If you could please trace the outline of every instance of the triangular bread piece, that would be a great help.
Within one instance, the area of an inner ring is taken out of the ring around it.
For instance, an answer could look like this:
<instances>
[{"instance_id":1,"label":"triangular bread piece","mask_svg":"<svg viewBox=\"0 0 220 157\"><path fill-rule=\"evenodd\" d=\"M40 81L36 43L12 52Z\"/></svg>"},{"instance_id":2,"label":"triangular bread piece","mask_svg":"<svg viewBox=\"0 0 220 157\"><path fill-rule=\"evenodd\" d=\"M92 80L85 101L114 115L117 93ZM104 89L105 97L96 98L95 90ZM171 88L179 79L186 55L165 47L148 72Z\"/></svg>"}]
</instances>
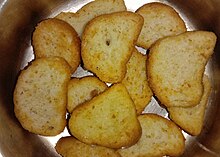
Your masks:
<instances>
[{"instance_id":1,"label":"triangular bread piece","mask_svg":"<svg viewBox=\"0 0 220 157\"><path fill-rule=\"evenodd\" d=\"M154 3L148 3L140 7L136 12L144 17L144 25L137 41L137 45L142 47L146 49L151 48L149 47L159 39L167 36L176 35L185 32L187 30L184 22L176 11L171 7L165 4L157 2L152 2Z\"/></svg>"},{"instance_id":2,"label":"triangular bread piece","mask_svg":"<svg viewBox=\"0 0 220 157\"><path fill-rule=\"evenodd\" d=\"M207 76L205 75L203 79L204 91L203 95L199 104L194 107L189 107L185 108L181 107L172 107L168 108L169 115L171 120L175 122L178 125L185 131L190 134L195 136L199 134L200 134L201 131L203 126L204 116L207 103L211 90L211 84Z\"/></svg>"},{"instance_id":3,"label":"triangular bread piece","mask_svg":"<svg viewBox=\"0 0 220 157\"><path fill-rule=\"evenodd\" d=\"M80 63L80 39L77 34L75 30L67 23L61 20L52 18L54 19L47 19L42 21L37 25L35 30L33 33L32 42L34 49L35 56L36 58L49 57L61 57L65 59L69 64L71 66L71 70L72 74L76 70Z\"/></svg>"},{"instance_id":4,"label":"triangular bread piece","mask_svg":"<svg viewBox=\"0 0 220 157\"><path fill-rule=\"evenodd\" d=\"M120 154L118 153L113 149L112 149L105 147L94 145L88 145L84 143L83 143L71 136L67 137L63 137L59 139L55 147L55 148L57 152L58 153L64 157L120 157Z\"/></svg>"},{"instance_id":5,"label":"triangular bread piece","mask_svg":"<svg viewBox=\"0 0 220 157\"><path fill-rule=\"evenodd\" d=\"M133 52L131 57L126 66L127 70L125 77L122 81L122 83L127 89L131 97L134 102L137 112L137 114L141 114L144 109L148 104L150 101L153 94L149 86L148 85L146 70L146 65L147 57L148 56L140 54L136 48L135 48Z\"/></svg>"},{"instance_id":6,"label":"triangular bread piece","mask_svg":"<svg viewBox=\"0 0 220 157\"><path fill-rule=\"evenodd\" d=\"M213 52L216 42L216 36L214 33L205 31L191 31L193 32L188 32L175 36L167 37L156 42L150 50L149 57L147 64L147 68L148 78L150 86L154 93L162 104L168 107L172 107L176 106L183 107L196 106L200 102L203 92L203 85L202 80L206 65Z\"/></svg>"},{"instance_id":7,"label":"triangular bread piece","mask_svg":"<svg viewBox=\"0 0 220 157\"><path fill-rule=\"evenodd\" d=\"M51 58L47 58L37 59L32 62L26 69L22 70L18 78L16 86L14 92L14 111L16 116L21 124L23 128L33 133L48 136L56 135L62 132L66 124L66 107L67 99L66 101L67 89L67 85L71 75L69 66L67 62L61 58L53 57Z\"/></svg>"},{"instance_id":8,"label":"triangular bread piece","mask_svg":"<svg viewBox=\"0 0 220 157\"><path fill-rule=\"evenodd\" d=\"M140 122L142 129L142 134L140 140L134 145L128 148L118 150L118 151L122 157L161 157L166 155L171 156L179 156L183 153L185 145L185 140L183 135L180 129L173 122L158 115L154 114L144 114L137 117Z\"/></svg>"},{"instance_id":9,"label":"triangular bread piece","mask_svg":"<svg viewBox=\"0 0 220 157\"><path fill-rule=\"evenodd\" d=\"M103 14L107 14L115 12L124 11L126 11L127 10L125 4L123 0L96 0L91 2L90 2L85 5L75 13L69 12L62 12L55 17L56 18L66 21L68 23L75 29L79 36L81 36L84 30L85 26L89 21L98 16Z\"/></svg>"},{"instance_id":10,"label":"triangular bread piece","mask_svg":"<svg viewBox=\"0 0 220 157\"><path fill-rule=\"evenodd\" d=\"M108 88L108 87L104 82L100 81L97 77L93 76L85 76L87 77L79 78L73 78L69 81L68 86L68 98L67 109L69 113L71 113L75 107L85 102L90 100Z\"/></svg>"},{"instance_id":11,"label":"triangular bread piece","mask_svg":"<svg viewBox=\"0 0 220 157\"><path fill-rule=\"evenodd\" d=\"M112 83L116 83L122 81L125 75L126 71L126 64L130 58L132 54L135 44L141 30L143 23L143 19L140 15L130 12L124 11L126 12L120 12L109 14L99 16L90 21L86 26L82 38L82 49L81 53L83 62L86 69L91 71L97 75L102 81Z\"/></svg>"},{"instance_id":12,"label":"triangular bread piece","mask_svg":"<svg viewBox=\"0 0 220 157\"><path fill-rule=\"evenodd\" d=\"M95 144L106 147L111 148L118 148L132 145L137 142L141 134L141 130L140 125L137 119L135 107L125 87L121 84L115 84L104 92L99 95L91 100L83 104L76 107L73 111L70 118L69 123L69 127L71 134L81 141L88 144Z\"/></svg>"}]
</instances>

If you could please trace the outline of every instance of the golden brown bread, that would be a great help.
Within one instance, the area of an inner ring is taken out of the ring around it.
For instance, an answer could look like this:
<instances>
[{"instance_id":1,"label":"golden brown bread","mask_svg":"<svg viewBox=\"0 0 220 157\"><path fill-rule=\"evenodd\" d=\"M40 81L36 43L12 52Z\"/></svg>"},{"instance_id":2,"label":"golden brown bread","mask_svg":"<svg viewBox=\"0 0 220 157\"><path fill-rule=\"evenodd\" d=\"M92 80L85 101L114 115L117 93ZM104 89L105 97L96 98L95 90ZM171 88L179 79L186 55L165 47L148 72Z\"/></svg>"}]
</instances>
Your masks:
<instances>
[{"instance_id":1,"label":"golden brown bread","mask_svg":"<svg viewBox=\"0 0 220 157\"><path fill-rule=\"evenodd\" d=\"M176 11L171 7L165 4L157 2L151 2L153 3L148 3L140 7L136 12L144 17L144 25L141 32L137 42L137 45L147 49L154 43L159 39L167 36L176 35L185 32L187 30L184 22Z\"/></svg>"},{"instance_id":2,"label":"golden brown bread","mask_svg":"<svg viewBox=\"0 0 220 157\"><path fill-rule=\"evenodd\" d=\"M32 41L32 42L34 49L35 57L38 58L55 56L64 58L69 64L71 68L72 73L76 70L80 63L80 40L75 30L67 23L61 20L57 19L47 19L42 21L37 25L37 26L33 34Z\"/></svg>"},{"instance_id":3,"label":"golden brown bread","mask_svg":"<svg viewBox=\"0 0 220 157\"><path fill-rule=\"evenodd\" d=\"M150 101L153 94L149 86L148 85L146 70L146 64L147 58L146 54L145 56L138 52L139 51L135 48L133 51L132 55L126 66L127 71L125 76L123 80L122 79L122 84L126 87L131 97L134 102L136 108L137 114L141 114L144 109L148 104Z\"/></svg>"},{"instance_id":4,"label":"golden brown bread","mask_svg":"<svg viewBox=\"0 0 220 157\"><path fill-rule=\"evenodd\" d=\"M185 140L181 131L173 122L158 115L154 114L144 114L137 117L140 122L142 129L142 134L140 140L134 145L128 148L118 150L122 157L161 157L166 155L171 156L179 156L183 153L185 145Z\"/></svg>"},{"instance_id":5,"label":"golden brown bread","mask_svg":"<svg viewBox=\"0 0 220 157\"><path fill-rule=\"evenodd\" d=\"M124 1L122 0L96 0L91 2L90 2L85 5L75 13L69 12L62 12L55 17L62 20L63 20L67 22L75 29L79 36L81 36L84 30L85 25L91 20L96 17L103 14L107 14L115 12L124 11L126 11L126 7Z\"/></svg>"},{"instance_id":6,"label":"golden brown bread","mask_svg":"<svg viewBox=\"0 0 220 157\"><path fill-rule=\"evenodd\" d=\"M184 107L186 108L180 107L172 107L168 108L169 115L171 120L175 122L178 125L185 131L190 134L195 136L200 134L201 131L203 126L204 116L207 103L211 90L211 84L207 76L205 75L203 78L203 82L204 90L203 95L199 104L193 107Z\"/></svg>"},{"instance_id":7,"label":"golden brown bread","mask_svg":"<svg viewBox=\"0 0 220 157\"><path fill-rule=\"evenodd\" d=\"M130 58L143 24L143 19L140 15L127 11L123 11L125 12L120 12L103 15L98 16L92 20L86 25L82 38L82 49L81 53L83 62L86 69L91 71L97 75L102 81L110 83L116 83L122 81L125 75L126 71L126 64Z\"/></svg>"},{"instance_id":8,"label":"golden brown bread","mask_svg":"<svg viewBox=\"0 0 220 157\"><path fill-rule=\"evenodd\" d=\"M147 64L147 69L149 84L154 93L162 104L168 107L180 106L185 107L193 106L197 105L200 101L203 93L203 86L202 79L206 64L213 53L216 41L216 36L214 33L205 31L193 31L191 32L187 32L176 36L168 37L162 39L158 41L151 47Z\"/></svg>"},{"instance_id":9,"label":"golden brown bread","mask_svg":"<svg viewBox=\"0 0 220 157\"><path fill-rule=\"evenodd\" d=\"M130 146L137 142L141 134L141 130L140 125L137 119L135 107L125 87L121 84L115 84L108 89L91 100L80 105L75 108L72 113L69 122L69 129L72 135L81 141L88 144L93 144L103 146L110 148L118 148Z\"/></svg>"},{"instance_id":10,"label":"golden brown bread","mask_svg":"<svg viewBox=\"0 0 220 157\"><path fill-rule=\"evenodd\" d=\"M18 78L16 86L14 92L14 111L17 118L21 124L23 128L33 133L43 135L49 136L56 135L62 132L66 124L66 105L67 85L71 75L70 68L68 64L65 60L61 58L56 57L48 58L35 59L26 69L22 70Z\"/></svg>"},{"instance_id":11,"label":"golden brown bread","mask_svg":"<svg viewBox=\"0 0 220 157\"><path fill-rule=\"evenodd\" d=\"M96 77L92 76L85 76L87 77L79 78L72 78L68 84L68 98L67 109L69 113L71 113L75 107L85 102L90 100L102 92L107 89L107 85Z\"/></svg>"},{"instance_id":12,"label":"golden brown bread","mask_svg":"<svg viewBox=\"0 0 220 157\"><path fill-rule=\"evenodd\" d=\"M83 143L71 136L67 137L63 137L60 139L58 141L55 147L56 151L61 155L64 157L120 157L120 154L115 151L115 150L105 147L94 145L88 145L84 143Z\"/></svg>"}]
</instances>

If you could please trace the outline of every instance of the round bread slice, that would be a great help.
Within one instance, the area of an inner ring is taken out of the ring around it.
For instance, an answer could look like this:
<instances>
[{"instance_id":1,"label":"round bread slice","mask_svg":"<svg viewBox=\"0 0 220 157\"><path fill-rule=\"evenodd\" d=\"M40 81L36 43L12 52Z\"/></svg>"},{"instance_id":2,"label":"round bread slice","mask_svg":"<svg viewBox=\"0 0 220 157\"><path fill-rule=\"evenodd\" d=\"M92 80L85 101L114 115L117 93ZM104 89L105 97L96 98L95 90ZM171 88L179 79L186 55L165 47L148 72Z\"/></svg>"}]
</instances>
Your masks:
<instances>
[{"instance_id":1,"label":"round bread slice","mask_svg":"<svg viewBox=\"0 0 220 157\"><path fill-rule=\"evenodd\" d=\"M194 136L199 135L202 129L203 125L205 111L210 93L211 91L211 84L208 78L208 76L204 75L203 80L204 90L203 95L199 104L193 107L173 107L167 108L169 113L170 119L176 123L179 126L186 132Z\"/></svg>"},{"instance_id":2,"label":"round bread slice","mask_svg":"<svg viewBox=\"0 0 220 157\"><path fill-rule=\"evenodd\" d=\"M149 47L159 39L167 36L176 35L185 32L187 30L184 22L176 11L171 7L165 4L156 2L152 2L154 3L149 3L144 5L137 10L136 13L140 14L144 19L144 24L138 39L137 41L137 45L142 47L146 49L151 48Z\"/></svg>"},{"instance_id":3,"label":"round bread slice","mask_svg":"<svg viewBox=\"0 0 220 157\"><path fill-rule=\"evenodd\" d=\"M96 0L91 2L90 2L85 5L75 13L69 12L62 12L55 17L56 18L63 20L67 22L75 29L79 36L81 36L84 30L85 26L89 21L98 16L103 14L107 14L115 12L124 11L126 11L126 7L124 1L125 0Z\"/></svg>"},{"instance_id":4,"label":"round bread slice","mask_svg":"<svg viewBox=\"0 0 220 157\"><path fill-rule=\"evenodd\" d=\"M72 135L84 143L98 145L110 148L118 148L130 146L137 142L141 134L141 130L140 125L137 119L135 107L132 100L129 95L125 87L121 84L115 84L108 89L91 100L83 104L76 107L73 111L70 118L69 123L69 129Z\"/></svg>"},{"instance_id":5,"label":"round bread slice","mask_svg":"<svg viewBox=\"0 0 220 157\"><path fill-rule=\"evenodd\" d=\"M130 58L132 54L135 44L141 30L143 23L143 18L139 14L131 13L133 12L123 11L125 12L120 12L102 15L99 16L91 20L86 26L84 32L82 36L82 49L81 53L83 62L86 69L91 71L97 75L102 81L110 83L116 83L121 82L125 75L126 71L126 64Z\"/></svg>"},{"instance_id":6,"label":"round bread slice","mask_svg":"<svg viewBox=\"0 0 220 157\"><path fill-rule=\"evenodd\" d=\"M63 131L63 130L66 125L66 118L67 86L70 79L71 74L69 65L65 60L61 58L56 57L48 58L35 59L26 69L22 70L18 78L16 86L14 92L14 111L17 118L21 124L23 128L33 133L42 135L51 136L56 135Z\"/></svg>"},{"instance_id":7,"label":"round bread slice","mask_svg":"<svg viewBox=\"0 0 220 157\"><path fill-rule=\"evenodd\" d=\"M136 108L137 114L141 114L144 109L148 104L150 101L153 94L148 84L147 78L146 69L147 56L145 56L138 52L139 51L135 48L133 52L131 57L126 66L127 67L127 71L125 76L123 80L122 79L122 84L126 87L131 97L134 102Z\"/></svg>"},{"instance_id":8,"label":"round bread slice","mask_svg":"<svg viewBox=\"0 0 220 157\"><path fill-rule=\"evenodd\" d=\"M167 107L175 107L173 106L185 107L196 106L200 102L203 92L203 85L202 80L206 65L213 52L216 42L216 36L214 33L205 31L191 31L193 32L188 32L178 35L164 38L158 41L151 47L147 64L147 69L149 84L152 90L155 94L161 103Z\"/></svg>"},{"instance_id":9,"label":"round bread slice","mask_svg":"<svg viewBox=\"0 0 220 157\"><path fill-rule=\"evenodd\" d=\"M84 143L83 143L71 136L67 137L63 137L60 139L58 141L55 147L56 151L63 157L120 157L120 154L118 153L113 149L112 149L105 147L94 145L88 145Z\"/></svg>"},{"instance_id":10,"label":"round bread slice","mask_svg":"<svg viewBox=\"0 0 220 157\"><path fill-rule=\"evenodd\" d=\"M69 113L71 113L75 107L85 102L90 100L94 97L106 90L108 87L107 85L96 77L92 76L85 76L87 77L79 78L72 78L68 84L68 98L67 109Z\"/></svg>"},{"instance_id":11,"label":"round bread slice","mask_svg":"<svg viewBox=\"0 0 220 157\"><path fill-rule=\"evenodd\" d=\"M171 156L179 156L184 152L185 144L185 140L183 135L180 129L173 122L158 115L154 114L144 114L137 117L140 122L142 129L142 134L140 140L134 145L128 148L118 150L118 151L122 157L161 157L166 155Z\"/></svg>"},{"instance_id":12,"label":"round bread slice","mask_svg":"<svg viewBox=\"0 0 220 157\"><path fill-rule=\"evenodd\" d=\"M61 20L57 19L53 18L55 19L49 19L39 22L33 34L32 41L36 58L48 57L55 56L64 58L69 64L71 67L71 71L72 73L76 70L80 63L80 40L75 30L67 23Z\"/></svg>"}]
</instances>

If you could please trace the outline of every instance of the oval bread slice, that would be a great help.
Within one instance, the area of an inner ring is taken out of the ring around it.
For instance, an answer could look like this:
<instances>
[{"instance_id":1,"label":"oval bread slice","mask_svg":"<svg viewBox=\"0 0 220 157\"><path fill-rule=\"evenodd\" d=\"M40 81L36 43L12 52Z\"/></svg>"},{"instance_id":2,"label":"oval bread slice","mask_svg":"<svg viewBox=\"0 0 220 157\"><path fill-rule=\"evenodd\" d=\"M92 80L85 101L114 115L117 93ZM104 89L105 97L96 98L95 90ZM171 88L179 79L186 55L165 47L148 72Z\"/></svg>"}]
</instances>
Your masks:
<instances>
[{"instance_id":1,"label":"oval bread slice","mask_svg":"<svg viewBox=\"0 0 220 157\"><path fill-rule=\"evenodd\" d=\"M171 156L179 156L183 153L185 145L185 140L181 131L173 122L158 115L154 114L144 114L137 117L140 122L142 129L142 134L140 140L134 145L128 148L118 150L122 157L161 157L166 155Z\"/></svg>"},{"instance_id":2,"label":"oval bread slice","mask_svg":"<svg viewBox=\"0 0 220 157\"><path fill-rule=\"evenodd\" d=\"M81 141L88 144L93 144L103 146L110 148L117 148L126 147L132 145L137 142L141 134L141 130L140 125L137 119L135 107L125 87L121 84L116 84L111 87L91 100L83 104L76 107L73 111L70 118L69 123L69 129L72 135Z\"/></svg>"},{"instance_id":3,"label":"oval bread slice","mask_svg":"<svg viewBox=\"0 0 220 157\"><path fill-rule=\"evenodd\" d=\"M102 81L110 83L114 83L121 82L125 75L126 71L126 64L130 58L132 54L135 44L141 30L143 23L143 19L140 15L130 12L123 11L125 12L120 12L102 15L99 16L90 21L86 26L82 38L82 49L81 53L83 62L86 69L91 71L97 75Z\"/></svg>"},{"instance_id":4,"label":"oval bread slice","mask_svg":"<svg viewBox=\"0 0 220 157\"><path fill-rule=\"evenodd\" d=\"M21 124L23 128L33 133L43 135L49 136L56 135L63 131L63 130L66 125L66 107L67 85L71 75L70 68L68 64L65 60L61 58L54 57L52 58L43 58L34 60L26 69L22 70L18 78L16 86L14 92L14 111L17 118Z\"/></svg>"},{"instance_id":5,"label":"oval bread slice","mask_svg":"<svg viewBox=\"0 0 220 157\"><path fill-rule=\"evenodd\" d=\"M75 107L85 102L90 100L94 97L106 90L108 87L107 85L96 77L92 76L86 76L88 77L78 78L72 78L68 84L68 98L67 109L69 113L71 113Z\"/></svg>"},{"instance_id":6,"label":"oval bread slice","mask_svg":"<svg viewBox=\"0 0 220 157\"><path fill-rule=\"evenodd\" d=\"M136 108L137 114L141 114L144 109L148 104L150 101L153 94L148 84L146 69L147 56L145 56L138 52L139 51L135 48L133 52L131 57L126 66L127 70L125 77L122 81L122 83L127 89L131 97L134 102Z\"/></svg>"},{"instance_id":7,"label":"oval bread slice","mask_svg":"<svg viewBox=\"0 0 220 157\"><path fill-rule=\"evenodd\" d=\"M48 57L55 56L64 58L69 64L71 68L72 73L76 70L80 63L80 40L75 30L67 23L61 20L57 19L53 18L55 19L50 19L44 20L39 23L38 24L33 34L32 41L36 58Z\"/></svg>"},{"instance_id":8,"label":"oval bread slice","mask_svg":"<svg viewBox=\"0 0 220 157\"><path fill-rule=\"evenodd\" d=\"M62 12L55 17L56 18L66 21L68 23L75 29L79 36L81 36L84 30L85 26L89 21L98 16L103 14L107 14L115 12L124 11L126 11L126 7L124 1L122 0L96 0L91 2L90 2L85 5L75 13L69 12Z\"/></svg>"},{"instance_id":9,"label":"oval bread slice","mask_svg":"<svg viewBox=\"0 0 220 157\"><path fill-rule=\"evenodd\" d=\"M140 7L136 12L142 16L143 16L144 20L144 24L141 32L139 37L137 41L137 45L142 47L146 49L151 48L149 47L159 39L167 36L176 35L185 32L187 30L184 22L176 11L171 7L165 4L156 2L152 2L154 3L148 3Z\"/></svg>"},{"instance_id":10,"label":"oval bread slice","mask_svg":"<svg viewBox=\"0 0 220 157\"><path fill-rule=\"evenodd\" d=\"M71 136L67 137L63 137L60 139L58 141L55 147L56 151L63 157L120 157L120 154L115 151L115 150L108 148L100 146L94 145L88 145L84 143L83 143Z\"/></svg>"},{"instance_id":11,"label":"oval bread slice","mask_svg":"<svg viewBox=\"0 0 220 157\"><path fill-rule=\"evenodd\" d=\"M205 111L210 93L211 91L211 84L208 78L209 77L205 75L203 79L204 90L203 95L199 104L193 107L173 107L167 108L169 113L170 119L176 123L178 125L185 131L190 134L195 136L200 134L201 131L203 126L204 117Z\"/></svg>"},{"instance_id":12,"label":"oval bread slice","mask_svg":"<svg viewBox=\"0 0 220 157\"><path fill-rule=\"evenodd\" d=\"M168 37L162 39L158 41L151 47L147 64L147 69L149 84L152 90L163 105L170 107L178 106L185 107L196 106L200 102L203 92L203 85L202 80L206 65L213 52L216 42L216 36L214 33L205 31L194 31L190 32L186 32L176 36Z\"/></svg>"}]
</instances>

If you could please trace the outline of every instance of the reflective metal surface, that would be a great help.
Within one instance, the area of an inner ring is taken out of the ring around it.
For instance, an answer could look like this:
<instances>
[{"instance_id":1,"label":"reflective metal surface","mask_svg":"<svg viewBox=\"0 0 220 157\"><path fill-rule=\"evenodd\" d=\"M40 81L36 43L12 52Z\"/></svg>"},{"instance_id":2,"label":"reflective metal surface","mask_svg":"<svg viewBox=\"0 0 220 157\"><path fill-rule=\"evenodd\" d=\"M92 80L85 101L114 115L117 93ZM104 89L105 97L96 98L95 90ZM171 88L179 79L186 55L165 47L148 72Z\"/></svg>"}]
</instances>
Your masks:
<instances>
[{"instance_id":1,"label":"reflective metal surface","mask_svg":"<svg viewBox=\"0 0 220 157\"><path fill-rule=\"evenodd\" d=\"M54 145L59 137L68 134L67 130L57 137L44 137L32 134L23 129L15 117L13 111L13 91L20 68L21 69L31 60L34 58L33 51L31 45L31 36L35 26L39 21L45 18L54 16L61 11L75 11L90 0L73 1L59 0L0 0L0 155L7 157L58 157L59 155L55 153ZM195 138L184 134L187 140L186 143L186 149L182 157L216 157L220 156L220 46L219 42L220 36L220 0L186 0L182 1L170 0L165 1L161 0L161 2L171 5L177 10L185 21L187 25L188 30L200 29L201 30L207 30L215 32L219 39L216 46L215 52L208 64L206 68L206 72L211 78L213 89L209 101L209 103L205 118L204 127L201 134ZM139 7L145 3L151 2L154 0L125 0L128 10L134 11ZM154 99L153 99L150 105L146 108L146 112L153 112L167 117L167 112L158 106ZM84 75L82 69L78 69L77 75L80 76Z\"/></svg>"}]
</instances>

